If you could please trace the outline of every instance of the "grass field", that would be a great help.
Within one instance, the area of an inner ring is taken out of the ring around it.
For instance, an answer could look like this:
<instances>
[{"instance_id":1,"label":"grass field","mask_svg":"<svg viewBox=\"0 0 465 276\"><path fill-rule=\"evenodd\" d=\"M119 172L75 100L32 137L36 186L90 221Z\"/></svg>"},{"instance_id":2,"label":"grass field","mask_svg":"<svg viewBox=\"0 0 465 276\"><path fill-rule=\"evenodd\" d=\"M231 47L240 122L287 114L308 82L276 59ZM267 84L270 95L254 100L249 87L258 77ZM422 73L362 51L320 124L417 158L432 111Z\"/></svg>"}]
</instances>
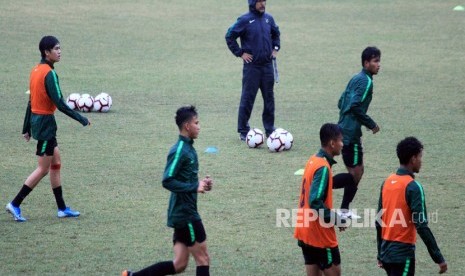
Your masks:
<instances>
[{"instance_id":1,"label":"grass field","mask_svg":"<svg viewBox=\"0 0 465 276\"><path fill-rule=\"evenodd\" d=\"M290 152L271 154L264 148L250 151L238 138L236 127L242 68L240 60L233 57L225 45L224 33L239 15L247 10L246 1L188 0L92 1L2 1L0 12L0 56L3 65L0 71L0 176L0 208L15 196L27 176L36 167L35 142L25 143L20 136L27 99L29 71L39 60L38 42L43 35L54 34L61 40L62 60L55 66L64 95L86 92L95 95L105 90L113 96L113 108L109 114L87 114L93 125L85 128L57 111L58 139L62 156L62 173L65 201L83 214L77 219L56 219L56 206L46 177L24 202L22 208L27 223L14 223L8 214L0 212L0 275L117 275L125 268L140 269L155 262L172 258L171 240L172 230L165 226L169 192L160 185L168 149L178 138L173 114L180 105L194 104L199 108L202 131L195 144L200 160L200 177L209 174L216 180L212 193L199 196L199 208L207 231L212 275L304 275L302 256L292 236L293 228L276 227L276 209L297 207L300 177L293 175L319 147L318 130L322 123L338 121L337 99L351 76L360 70L360 53L367 45L377 45L382 51L381 72L375 79L374 97L369 113L382 128L376 136L366 132L364 137L366 169L353 208L376 208L380 183L398 166L394 145L405 136L415 135L426 145L422 170L417 179L424 185L429 213L437 211L438 221L430 226L449 265L449 275L465 275L464 199L465 195L464 147L465 111L464 83L465 69L465 13L451 10L461 1L411 1L361 1L269 0L266 7L280 25L282 46L279 56L281 81L276 87L276 125L290 130L296 140ZM376 266L375 228L353 228L339 235L343 275L385 275ZM416 275L435 275L438 269L430 258L422 241L418 238ZM261 127L262 100L258 96L250 125ZM208 146L217 146L220 152L215 155L203 153ZM340 156L334 173L345 171ZM185 275L196 274L193 259ZM335 191L335 206L339 205L342 193Z\"/></svg>"}]
</instances>

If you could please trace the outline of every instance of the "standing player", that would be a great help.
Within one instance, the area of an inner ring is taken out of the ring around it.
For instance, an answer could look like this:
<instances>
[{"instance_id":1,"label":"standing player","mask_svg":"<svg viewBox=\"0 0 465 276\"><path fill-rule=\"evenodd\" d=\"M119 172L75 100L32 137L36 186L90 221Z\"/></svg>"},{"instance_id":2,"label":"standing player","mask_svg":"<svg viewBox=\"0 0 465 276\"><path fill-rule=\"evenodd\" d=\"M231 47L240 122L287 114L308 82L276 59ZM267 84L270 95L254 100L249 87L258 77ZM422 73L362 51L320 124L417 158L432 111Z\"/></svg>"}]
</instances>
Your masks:
<instances>
[{"instance_id":1,"label":"standing player","mask_svg":"<svg viewBox=\"0 0 465 276\"><path fill-rule=\"evenodd\" d=\"M340 154L343 146L341 129L337 124L323 124L320 130L320 134L321 148L318 153L310 157L305 167L304 172L299 203L298 213L303 215L303 221L299 220L299 214L297 220L294 237L298 240L298 245L301 247L305 262L306 270L308 276L315 275L341 275L340 261L340 256L337 239L334 226L338 224L341 231L345 230L344 224L345 220L341 218L335 213L331 211L332 207L332 191L333 181L331 167L335 162L334 157ZM315 214L317 215L307 216L309 214Z\"/></svg>"},{"instance_id":2,"label":"standing player","mask_svg":"<svg viewBox=\"0 0 465 276\"><path fill-rule=\"evenodd\" d=\"M180 133L177 143L170 149L163 177L163 187L171 191L171 195L168 210L168 226L174 228L173 243L173 248L175 256L173 261L160 262L136 272L126 270L122 272L122 276L163 275L168 275L180 273L184 271L188 264L190 254L192 254L197 264L196 275L201 276L209 275L209 267L210 259L207 251L206 234L199 214L197 210L197 193L204 193L211 190L213 182L209 176L199 181L198 176L199 165L196 152L193 146L194 140L199 136L200 128L197 112L194 106L186 106L178 109L175 117Z\"/></svg>"},{"instance_id":3,"label":"standing player","mask_svg":"<svg viewBox=\"0 0 465 276\"><path fill-rule=\"evenodd\" d=\"M38 141L36 154L38 157L38 167L29 175L21 189L15 198L11 202L6 205L6 210L11 213L14 219L19 222L27 221L21 214L20 204L42 179L46 175L50 172L50 179L51 185L56 201L58 208L57 217L78 217L80 213L66 206L62 194L60 171L61 165L61 159L56 137L57 128L54 113L57 108L70 117L78 121L84 126L90 125L89 120L69 108L64 101L59 84L57 75L54 69L54 64L60 61L61 55L61 48L58 39L52 36L44 36L39 43L39 49L41 53L41 62L33 68L30 77L30 99L28 103L22 134L26 141L30 140L31 136Z\"/></svg>"},{"instance_id":4,"label":"standing player","mask_svg":"<svg viewBox=\"0 0 465 276\"><path fill-rule=\"evenodd\" d=\"M377 74L380 68L381 51L375 47L368 47L362 52L361 61L363 67L362 71L353 77L349 82L345 90L340 97L338 104L340 111L338 124L342 128L344 145L342 152L343 160L348 172L339 174L334 177L334 189L344 188L344 192L341 207L341 217L350 218L354 215L349 209L349 205L355 196L364 171L363 156L363 151L361 139L362 133L361 129L362 125L368 128L375 134L380 130L379 126L367 115L367 111L372 99L373 91L373 76Z\"/></svg>"},{"instance_id":5,"label":"standing player","mask_svg":"<svg viewBox=\"0 0 465 276\"><path fill-rule=\"evenodd\" d=\"M265 12L266 0L248 0L249 6L249 12L241 15L233 25L228 30L225 37L227 45L230 50L236 57L240 57L243 61L243 68L242 91L238 115L238 131L240 135L240 139L245 141L247 133L250 129L249 122L255 99L259 88L261 91L264 102L264 107L262 115L262 119L267 137L274 131L275 110L274 93L274 71L272 63L272 59L276 58L280 47L280 33L279 28L270 14ZM240 38L241 46L237 43L237 38Z\"/></svg>"},{"instance_id":6,"label":"standing player","mask_svg":"<svg viewBox=\"0 0 465 276\"><path fill-rule=\"evenodd\" d=\"M388 275L392 276L397 275L414 275L415 271L415 253L416 233L418 233L424 242L433 261L439 265L439 273L443 273L447 271L447 264L428 225L428 217L426 209L425 197L422 185L414 179L414 174L419 172L422 164L423 146L419 140L414 137L408 137L397 144L397 155L400 163L400 167L395 174L391 174L382 184L378 207L378 215L381 211L381 221L376 221L378 252L378 266L385 269Z\"/></svg>"}]
</instances>

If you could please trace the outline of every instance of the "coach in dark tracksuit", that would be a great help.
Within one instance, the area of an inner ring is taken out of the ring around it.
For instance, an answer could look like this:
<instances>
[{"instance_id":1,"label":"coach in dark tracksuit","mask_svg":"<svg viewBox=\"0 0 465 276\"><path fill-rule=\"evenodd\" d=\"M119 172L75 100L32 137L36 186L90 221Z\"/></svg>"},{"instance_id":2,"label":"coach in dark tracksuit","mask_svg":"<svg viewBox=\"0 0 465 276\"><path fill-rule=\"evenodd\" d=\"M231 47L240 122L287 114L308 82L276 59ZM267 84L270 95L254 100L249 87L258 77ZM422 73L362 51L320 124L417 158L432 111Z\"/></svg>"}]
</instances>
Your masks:
<instances>
[{"instance_id":1,"label":"coach in dark tracksuit","mask_svg":"<svg viewBox=\"0 0 465 276\"><path fill-rule=\"evenodd\" d=\"M274 131L274 113L275 109L274 100L274 76L273 72L272 59L276 58L278 50L280 49L280 33L279 28L271 15L265 12L266 1L260 0L248 0L249 6L249 12L242 15L236 21L228 30L225 37L228 46L230 50L234 55L243 59L244 63L243 69L242 92L239 109L238 122L238 130L241 140L245 140L246 134L250 130L249 121L258 89L261 90L264 101L264 109L262 115L262 119L266 134L269 135ZM241 46L237 43L237 38L240 38Z\"/></svg>"}]
</instances>

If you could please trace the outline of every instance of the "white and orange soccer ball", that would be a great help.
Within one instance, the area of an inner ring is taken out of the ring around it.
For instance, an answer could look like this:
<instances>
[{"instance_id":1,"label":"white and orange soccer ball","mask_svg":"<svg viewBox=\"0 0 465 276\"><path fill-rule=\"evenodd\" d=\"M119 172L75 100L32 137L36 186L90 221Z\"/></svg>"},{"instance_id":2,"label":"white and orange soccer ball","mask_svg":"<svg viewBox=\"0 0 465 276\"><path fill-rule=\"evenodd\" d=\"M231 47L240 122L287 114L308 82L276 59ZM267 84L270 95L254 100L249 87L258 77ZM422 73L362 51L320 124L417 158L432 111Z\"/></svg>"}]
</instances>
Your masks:
<instances>
[{"instance_id":1,"label":"white and orange soccer ball","mask_svg":"<svg viewBox=\"0 0 465 276\"><path fill-rule=\"evenodd\" d=\"M265 139L264 133L261 130L257 128L252 128L254 129L250 129L246 136L246 142L250 149L251 148L257 148L261 146L264 143Z\"/></svg>"},{"instance_id":2,"label":"white and orange soccer ball","mask_svg":"<svg viewBox=\"0 0 465 276\"><path fill-rule=\"evenodd\" d=\"M66 100L66 103L71 109L76 110L78 109L78 101L81 96L79 93L73 93L69 95Z\"/></svg>"},{"instance_id":3,"label":"white and orange soccer ball","mask_svg":"<svg viewBox=\"0 0 465 276\"><path fill-rule=\"evenodd\" d=\"M103 112L105 113L109 111L112 105L112 99L110 95L104 92L103 92L99 94L94 98L94 100L92 110L92 111L99 112Z\"/></svg>"},{"instance_id":4,"label":"white and orange soccer ball","mask_svg":"<svg viewBox=\"0 0 465 276\"><path fill-rule=\"evenodd\" d=\"M79 111L85 112L89 112L91 111L93 107L94 99L90 94L82 94L77 103L77 104Z\"/></svg>"}]
</instances>

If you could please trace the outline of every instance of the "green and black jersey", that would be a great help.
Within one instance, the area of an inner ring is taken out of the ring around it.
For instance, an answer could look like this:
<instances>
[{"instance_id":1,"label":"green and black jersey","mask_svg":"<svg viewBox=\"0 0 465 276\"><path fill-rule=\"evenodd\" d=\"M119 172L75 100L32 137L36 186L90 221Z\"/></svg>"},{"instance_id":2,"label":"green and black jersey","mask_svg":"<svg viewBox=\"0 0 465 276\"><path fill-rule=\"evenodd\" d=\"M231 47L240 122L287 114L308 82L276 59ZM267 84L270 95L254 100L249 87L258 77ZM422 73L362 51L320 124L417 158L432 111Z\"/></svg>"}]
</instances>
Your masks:
<instances>
[{"instance_id":1,"label":"green and black jersey","mask_svg":"<svg viewBox=\"0 0 465 276\"><path fill-rule=\"evenodd\" d=\"M428 217L426 208L425 197L422 185L418 181L414 180L407 184L405 191L405 199L407 204L413 215L410 219L414 224L417 232L425 244L430 255L434 262L439 263L444 262L444 259L433 235L428 225ZM395 241L387 241L382 238L382 228L378 221L376 223L378 252L378 259L385 263L404 263L409 259L415 259L415 244L411 244ZM402 176L409 175L414 179L414 174L403 168L399 168L396 173L397 175ZM378 207L378 214L383 209L382 202L383 186L387 184L382 184Z\"/></svg>"},{"instance_id":2,"label":"green and black jersey","mask_svg":"<svg viewBox=\"0 0 465 276\"><path fill-rule=\"evenodd\" d=\"M57 127L54 114L36 114L32 112L31 101L29 101L27 107L23 125L23 134L27 133L37 140L49 140L56 137ZM43 60L41 60L40 64L48 64L51 69L45 77L43 85L45 86L45 90L49 99L46 101L51 101L60 111L79 122L84 126L88 125L88 119L82 116L77 112L68 107L62 95L57 74L55 73L53 65ZM31 93L38 93L38 92L30 90Z\"/></svg>"},{"instance_id":3,"label":"green and black jersey","mask_svg":"<svg viewBox=\"0 0 465 276\"><path fill-rule=\"evenodd\" d=\"M171 193L168 210L167 223L168 227L179 228L186 227L188 223L200 220L200 216L197 210L197 191L199 183L198 176L199 165L196 151L193 146L194 141L190 138L179 135L179 140L170 150L168 155L162 183L164 188L168 189Z\"/></svg>"},{"instance_id":4,"label":"green and black jersey","mask_svg":"<svg viewBox=\"0 0 465 276\"><path fill-rule=\"evenodd\" d=\"M349 82L345 90L342 94L338 102L338 108L340 108L338 125L342 128L344 145L352 144L360 144L360 139L362 135L361 126L365 126L370 129L376 128L376 123L367 115L367 111L372 99L373 91L373 87L372 74L363 68L362 71L353 77Z\"/></svg>"}]
</instances>

